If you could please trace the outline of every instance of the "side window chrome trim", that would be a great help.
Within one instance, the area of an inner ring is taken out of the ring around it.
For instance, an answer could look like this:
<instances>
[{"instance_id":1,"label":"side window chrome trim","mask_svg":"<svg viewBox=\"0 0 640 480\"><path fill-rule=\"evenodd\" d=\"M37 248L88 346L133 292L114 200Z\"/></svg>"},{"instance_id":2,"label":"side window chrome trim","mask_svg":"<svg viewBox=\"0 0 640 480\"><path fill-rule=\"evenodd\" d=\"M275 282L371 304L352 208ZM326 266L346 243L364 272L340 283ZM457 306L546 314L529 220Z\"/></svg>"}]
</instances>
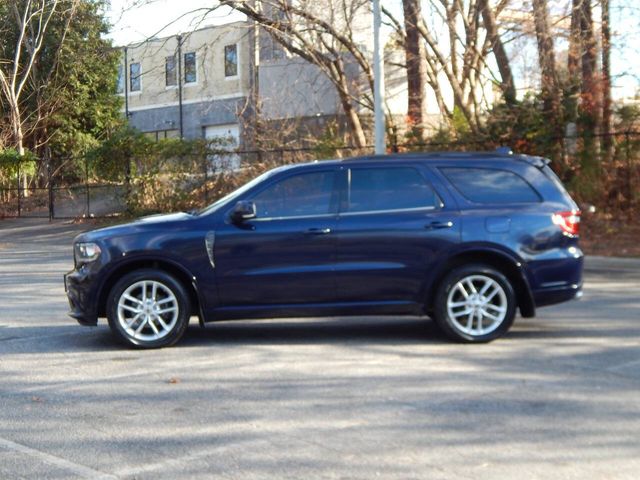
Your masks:
<instances>
[{"instance_id":1,"label":"side window chrome trim","mask_svg":"<svg viewBox=\"0 0 640 480\"><path fill-rule=\"evenodd\" d=\"M396 213L410 212L423 211L431 211L438 210L442 208L442 203L441 206L430 206L407 208L397 209L375 210L367 210L351 212L349 211L340 212L338 216L350 216L366 214Z\"/></svg>"}]
</instances>

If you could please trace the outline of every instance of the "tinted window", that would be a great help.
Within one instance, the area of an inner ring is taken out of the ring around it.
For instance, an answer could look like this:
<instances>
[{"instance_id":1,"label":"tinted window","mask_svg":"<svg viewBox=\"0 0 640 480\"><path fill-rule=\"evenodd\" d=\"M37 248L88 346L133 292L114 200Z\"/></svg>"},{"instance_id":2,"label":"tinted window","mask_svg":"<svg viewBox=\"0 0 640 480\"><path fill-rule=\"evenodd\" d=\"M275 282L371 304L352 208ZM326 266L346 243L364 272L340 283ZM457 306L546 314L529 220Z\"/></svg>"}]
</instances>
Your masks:
<instances>
[{"instance_id":1,"label":"tinted window","mask_svg":"<svg viewBox=\"0 0 640 480\"><path fill-rule=\"evenodd\" d=\"M125 82L124 73L124 67L122 64L118 66L118 75L117 80L116 93L120 94L124 93Z\"/></svg>"},{"instance_id":2,"label":"tinted window","mask_svg":"<svg viewBox=\"0 0 640 480\"><path fill-rule=\"evenodd\" d=\"M489 204L525 203L540 202L540 197L534 189L522 178L515 173L503 170L474 168L454 168L446 167L440 169L461 194L472 202Z\"/></svg>"},{"instance_id":3,"label":"tinted window","mask_svg":"<svg viewBox=\"0 0 640 480\"><path fill-rule=\"evenodd\" d=\"M184 83L194 83L197 81L196 58L196 53L194 52L184 53Z\"/></svg>"},{"instance_id":4,"label":"tinted window","mask_svg":"<svg viewBox=\"0 0 640 480\"><path fill-rule=\"evenodd\" d=\"M357 212L432 207L440 204L434 192L422 176L416 169L408 167L396 167L394 168L374 168L352 169L350 173L351 177L350 186L348 212Z\"/></svg>"},{"instance_id":5,"label":"tinted window","mask_svg":"<svg viewBox=\"0 0 640 480\"><path fill-rule=\"evenodd\" d=\"M175 56L167 56L165 59L165 80L166 86L173 86L177 85L177 81L176 62Z\"/></svg>"},{"instance_id":6,"label":"tinted window","mask_svg":"<svg viewBox=\"0 0 640 480\"><path fill-rule=\"evenodd\" d=\"M331 201L333 190L334 172L315 172L289 177L269 187L255 196L253 200L256 205L258 218L288 217L299 216L320 215L330 213Z\"/></svg>"},{"instance_id":7,"label":"tinted window","mask_svg":"<svg viewBox=\"0 0 640 480\"><path fill-rule=\"evenodd\" d=\"M237 51L237 47L234 43L234 45L228 45L224 47L225 71L225 77L232 77L238 75L238 64Z\"/></svg>"},{"instance_id":8,"label":"tinted window","mask_svg":"<svg viewBox=\"0 0 640 480\"><path fill-rule=\"evenodd\" d=\"M136 62L130 64L130 91L132 92L141 91L141 70L140 63Z\"/></svg>"}]
</instances>

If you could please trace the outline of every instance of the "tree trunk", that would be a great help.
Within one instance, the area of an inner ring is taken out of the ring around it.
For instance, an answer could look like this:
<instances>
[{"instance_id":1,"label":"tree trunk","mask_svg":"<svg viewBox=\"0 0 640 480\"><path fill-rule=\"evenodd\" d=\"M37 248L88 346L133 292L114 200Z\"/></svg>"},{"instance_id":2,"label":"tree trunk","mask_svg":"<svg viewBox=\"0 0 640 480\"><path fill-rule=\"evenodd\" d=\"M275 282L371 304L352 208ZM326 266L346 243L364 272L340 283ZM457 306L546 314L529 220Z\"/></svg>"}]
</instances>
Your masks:
<instances>
[{"instance_id":1,"label":"tree trunk","mask_svg":"<svg viewBox=\"0 0 640 480\"><path fill-rule=\"evenodd\" d=\"M495 18L492 10L489 4L488 0L479 0L484 24L501 77L502 81L501 86L505 102L511 105L515 103L516 99L516 92L515 85L509 59L499 34Z\"/></svg>"},{"instance_id":2,"label":"tree trunk","mask_svg":"<svg viewBox=\"0 0 640 480\"><path fill-rule=\"evenodd\" d=\"M533 11L538 51L538 55L541 73L541 88L544 112L543 113L547 123L549 135L550 157L557 161L562 161L562 138L564 134L564 129L561 122L561 92L556 71L554 45L550 30L546 0L533 0ZM566 170L566 164L562 166L562 170Z\"/></svg>"},{"instance_id":3,"label":"tree trunk","mask_svg":"<svg viewBox=\"0 0 640 480\"><path fill-rule=\"evenodd\" d=\"M16 104L11 106L11 121L13 129L14 139L14 144L19 156L18 163L22 160L25 154L24 141L24 135L22 127L21 116L19 106L16 101ZM27 174L24 170L24 165L20 165L20 170L22 173L23 196L28 197L28 179ZM19 191L17 195L21 195Z\"/></svg>"},{"instance_id":4,"label":"tree trunk","mask_svg":"<svg viewBox=\"0 0 640 480\"><path fill-rule=\"evenodd\" d=\"M597 63L597 48L593 28L592 10L590 0L582 0L581 9L581 19L582 67L581 112L581 125L585 143L585 150L588 154L585 160L590 164L589 160L596 160L599 144L597 134L599 129L600 103L599 84L596 71Z\"/></svg>"},{"instance_id":5,"label":"tree trunk","mask_svg":"<svg viewBox=\"0 0 640 480\"><path fill-rule=\"evenodd\" d=\"M422 14L420 0L403 0L405 32L405 51L407 70L408 102L407 115L408 127L420 141L424 140L427 103L425 88L427 80L426 50L417 26Z\"/></svg>"},{"instance_id":6,"label":"tree trunk","mask_svg":"<svg viewBox=\"0 0 640 480\"><path fill-rule=\"evenodd\" d=\"M11 106L11 120L13 131L13 142L16 149L20 157L24 156L25 152L24 145L24 136L21 119L21 115L19 107L16 102L16 104Z\"/></svg>"},{"instance_id":7,"label":"tree trunk","mask_svg":"<svg viewBox=\"0 0 640 480\"><path fill-rule=\"evenodd\" d=\"M558 77L556 73L556 61L552 38L549 26L549 19L547 11L547 4L546 0L533 0L533 15L536 31L536 37L538 44L538 60L540 63L540 68L542 92L544 102L545 114L551 120L555 123L559 104L559 98Z\"/></svg>"},{"instance_id":8,"label":"tree trunk","mask_svg":"<svg viewBox=\"0 0 640 480\"><path fill-rule=\"evenodd\" d=\"M570 27L567 66L568 74L568 78L566 110L567 122L572 125L571 130L575 130L575 126L578 116L578 111L579 95L581 84L580 62L581 50L581 7L582 0L572 0L571 20Z\"/></svg>"},{"instance_id":9,"label":"tree trunk","mask_svg":"<svg viewBox=\"0 0 640 480\"><path fill-rule=\"evenodd\" d=\"M570 80L573 83L579 84L580 53L581 51L581 33L580 20L582 12L581 11L581 5L583 0L572 0L571 20L570 27L569 41L567 66Z\"/></svg>"},{"instance_id":10,"label":"tree trunk","mask_svg":"<svg viewBox=\"0 0 640 480\"><path fill-rule=\"evenodd\" d=\"M541 83L545 114L549 122L553 125L557 124L560 103L558 82L555 65L555 57L553 40L550 33L546 0L533 0L533 11L536 34L538 49L538 55L541 73Z\"/></svg>"},{"instance_id":11,"label":"tree trunk","mask_svg":"<svg viewBox=\"0 0 640 480\"><path fill-rule=\"evenodd\" d=\"M611 42L610 19L610 5L609 0L601 0L601 20L602 38L601 40L602 48L602 142L603 160L610 162L613 155L613 140L611 137L612 129L612 108L611 87L610 64Z\"/></svg>"},{"instance_id":12,"label":"tree trunk","mask_svg":"<svg viewBox=\"0 0 640 480\"><path fill-rule=\"evenodd\" d=\"M354 107L349 90L346 77L344 73L344 65L339 57L334 63L333 68L337 81L337 91L344 111L347 124L352 136L352 140L357 148L362 148L366 147L367 143L366 137L359 117Z\"/></svg>"}]
</instances>

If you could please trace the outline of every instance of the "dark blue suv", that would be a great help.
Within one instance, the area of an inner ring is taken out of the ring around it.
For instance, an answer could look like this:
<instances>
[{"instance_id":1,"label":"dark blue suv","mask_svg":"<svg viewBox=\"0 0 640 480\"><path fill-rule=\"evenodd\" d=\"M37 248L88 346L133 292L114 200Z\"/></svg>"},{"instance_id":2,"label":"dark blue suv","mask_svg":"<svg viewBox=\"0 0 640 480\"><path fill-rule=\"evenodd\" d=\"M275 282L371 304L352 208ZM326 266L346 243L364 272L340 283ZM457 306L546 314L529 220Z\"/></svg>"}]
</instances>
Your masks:
<instances>
[{"instance_id":1,"label":"dark blue suv","mask_svg":"<svg viewBox=\"0 0 640 480\"><path fill-rule=\"evenodd\" d=\"M152 216L131 223L80 234L74 242L75 269L64 277L73 317L84 325L96 325L99 317L106 317L115 336L129 344L150 348L175 344L184 333L193 314L203 322L234 319L343 315L429 315L451 339L466 342L488 342L501 336L511 327L518 309L523 317L534 317L536 307L565 301L581 295L583 255L578 246L580 212L544 159L505 153L425 153L367 157L284 166L270 171L199 212Z\"/></svg>"}]
</instances>

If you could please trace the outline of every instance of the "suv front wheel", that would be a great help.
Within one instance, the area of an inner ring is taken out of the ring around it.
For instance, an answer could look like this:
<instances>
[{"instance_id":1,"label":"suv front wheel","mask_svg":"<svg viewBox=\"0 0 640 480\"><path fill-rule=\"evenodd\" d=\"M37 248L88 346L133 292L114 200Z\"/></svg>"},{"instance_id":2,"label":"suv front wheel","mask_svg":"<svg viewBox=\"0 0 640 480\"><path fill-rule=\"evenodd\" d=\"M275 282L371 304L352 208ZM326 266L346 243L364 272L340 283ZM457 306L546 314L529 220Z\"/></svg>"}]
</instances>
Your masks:
<instances>
[{"instance_id":1,"label":"suv front wheel","mask_svg":"<svg viewBox=\"0 0 640 480\"><path fill-rule=\"evenodd\" d=\"M180 282L166 272L149 269L143 269L124 275L113 287L107 300L107 315L110 328L117 337L127 344L142 348L158 348L173 345L182 337L189 323L190 313L189 296Z\"/></svg>"},{"instance_id":2,"label":"suv front wheel","mask_svg":"<svg viewBox=\"0 0 640 480\"><path fill-rule=\"evenodd\" d=\"M490 266L477 264L464 266L455 269L445 277L435 297L434 312L434 319L442 331L451 338L457 341L471 343L481 343L488 342L500 337L509 330L514 321L516 309L516 298L513 287L507 278L500 272Z\"/></svg>"}]
</instances>

